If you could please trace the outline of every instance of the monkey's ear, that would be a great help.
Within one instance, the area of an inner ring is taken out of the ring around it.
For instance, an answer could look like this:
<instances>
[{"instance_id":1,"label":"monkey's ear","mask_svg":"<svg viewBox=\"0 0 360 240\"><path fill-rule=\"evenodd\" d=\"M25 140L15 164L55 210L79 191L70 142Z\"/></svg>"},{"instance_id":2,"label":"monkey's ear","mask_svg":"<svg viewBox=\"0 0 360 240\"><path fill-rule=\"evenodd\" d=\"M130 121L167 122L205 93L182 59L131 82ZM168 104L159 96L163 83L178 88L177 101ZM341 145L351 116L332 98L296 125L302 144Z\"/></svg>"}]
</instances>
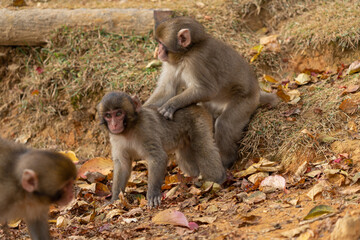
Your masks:
<instances>
[{"instance_id":1,"label":"monkey's ear","mask_svg":"<svg viewBox=\"0 0 360 240\"><path fill-rule=\"evenodd\" d=\"M33 192L38 189L38 177L34 170L29 169L25 169L23 172L22 177L21 184L24 190L25 190L28 192Z\"/></svg>"},{"instance_id":2,"label":"monkey's ear","mask_svg":"<svg viewBox=\"0 0 360 240\"><path fill-rule=\"evenodd\" d=\"M191 41L191 37L190 30L188 29L181 29L178 33L177 35L178 39L178 44L185 48L186 47L190 45Z\"/></svg>"},{"instance_id":3,"label":"monkey's ear","mask_svg":"<svg viewBox=\"0 0 360 240\"><path fill-rule=\"evenodd\" d=\"M131 97L133 101L135 107L135 111L138 112L139 112L142 106L142 105L138 97L134 95L134 96Z\"/></svg>"}]
</instances>

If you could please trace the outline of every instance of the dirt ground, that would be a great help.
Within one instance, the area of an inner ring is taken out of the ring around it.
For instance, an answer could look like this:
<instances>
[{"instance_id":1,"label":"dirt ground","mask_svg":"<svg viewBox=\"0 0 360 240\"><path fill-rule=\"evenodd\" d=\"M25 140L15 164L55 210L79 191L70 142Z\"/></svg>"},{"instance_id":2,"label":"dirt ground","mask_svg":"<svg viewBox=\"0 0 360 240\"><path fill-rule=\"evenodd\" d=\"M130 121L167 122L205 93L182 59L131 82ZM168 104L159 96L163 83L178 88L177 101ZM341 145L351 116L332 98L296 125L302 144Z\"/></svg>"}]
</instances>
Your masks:
<instances>
[{"instance_id":1,"label":"dirt ground","mask_svg":"<svg viewBox=\"0 0 360 240\"><path fill-rule=\"evenodd\" d=\"M96 29L62 29L52 35L48 45L41 47L0 47L0 136L32 147L74 152L80 175L75 187L76 199L66 208L51 207L49 219L51 234L55 239L338 239L358 239L360 235L359 185L360 153L360 109L360 70L358 41L349 20L360 8L356 1L336 1L327 5L325 1L257 1L253 0L225 1L137 1L116 0L100 1L26 1L27 5L20 8L170 8L178 15L189 15L201 22L212 35L228 43L241 53L254 67L263 90L276 92L282 101L274 108L259 108L248 127L239 147L240 161L229 171L227 180L221 187L185 177L174 163L170 163L164 185L162 206L155 209L147 209L145 201L147 177L146 163L142 160L136 162L124 197L113 204L108 204L112 173L108 136L99 125L95 107L105 92L116 89L138 95L142 101L146 100L154 89L161 67L145 67L154 60L153 53L156 45L151 32L145 36L125 36ZM24 222L17 221L10 223L7 232L0 230L0 239L29 239ZM323 33L320 22L327 23L326 17L348 23ZM19 9L10 5L13 1L5 0L0 3L0 8ZM178 212L196 226L181 224ZM167 209L177 211L175 215L168 214ZM91 177L95 172L101 173L99 178ZM265 179L270 186L264 186ZM264 48L259 51L260 43Z\"/></svg>"}]
</instances>

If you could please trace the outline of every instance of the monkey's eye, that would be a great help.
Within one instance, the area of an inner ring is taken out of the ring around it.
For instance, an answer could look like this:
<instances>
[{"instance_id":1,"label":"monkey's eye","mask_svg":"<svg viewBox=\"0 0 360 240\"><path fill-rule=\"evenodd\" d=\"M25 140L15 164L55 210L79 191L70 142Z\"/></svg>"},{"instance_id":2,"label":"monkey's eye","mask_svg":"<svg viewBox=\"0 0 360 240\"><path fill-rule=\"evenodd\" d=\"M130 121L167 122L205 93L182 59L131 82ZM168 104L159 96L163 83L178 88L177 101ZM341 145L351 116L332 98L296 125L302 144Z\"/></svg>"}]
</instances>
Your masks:
<instances>
[{"instance_id":1,"label":"monkey's eye","mask_svg":"<svg viewBox=\"0 0 360 240\"><path fill-rule=\"evenodd\" d=\"M104 117L107 118L111 118L111 114L109 113L105 113Z\"/></svg>"},{"instance_id":2,"label":"monkey's eye","mask_svg":"<svg viewBox=\"0 0 360 240\"><path fill-rule=\"evenodd\" d=\"M123 111L121 110L120 110L116 112L116 116L120 116L123 115Z\"/></svg>"}]
</instances>

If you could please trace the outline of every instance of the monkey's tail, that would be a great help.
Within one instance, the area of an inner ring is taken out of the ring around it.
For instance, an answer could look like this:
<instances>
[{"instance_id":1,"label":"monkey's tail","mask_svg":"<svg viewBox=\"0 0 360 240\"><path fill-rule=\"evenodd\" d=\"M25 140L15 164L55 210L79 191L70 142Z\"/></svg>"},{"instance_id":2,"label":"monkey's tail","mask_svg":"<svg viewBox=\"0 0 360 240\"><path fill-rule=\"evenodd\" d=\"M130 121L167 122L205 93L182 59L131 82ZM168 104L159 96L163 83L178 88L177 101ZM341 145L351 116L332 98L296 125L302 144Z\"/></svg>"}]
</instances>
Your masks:
<instances>
[{"instance_id":1,"label":"monkey's tail","mask_svg":"<svg viewBox=\"0 0 360 240\"><path fill-rule=\"evenodd\" d=\"M279 100L279 99L276 94L272 93L269 93L262 91L260 93L260 105L263 105L268 104L272 107L274 107L278 104Z\"/></svg>"}]
</instances>

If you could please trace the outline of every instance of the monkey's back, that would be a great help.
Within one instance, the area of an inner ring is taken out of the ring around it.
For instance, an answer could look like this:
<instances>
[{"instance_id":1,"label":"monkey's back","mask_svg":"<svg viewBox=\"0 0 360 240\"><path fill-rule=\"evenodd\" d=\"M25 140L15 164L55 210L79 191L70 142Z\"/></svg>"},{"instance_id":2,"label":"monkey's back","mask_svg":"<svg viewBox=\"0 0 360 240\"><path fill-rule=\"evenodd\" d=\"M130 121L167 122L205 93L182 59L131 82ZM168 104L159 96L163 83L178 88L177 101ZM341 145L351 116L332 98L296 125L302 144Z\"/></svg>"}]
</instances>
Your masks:
<instances>
[{"instance_id":1,"label":"monkey's back","mask_svg":"<svg viewBox=\"0 0 360 240\"><path fill-rule=\"evenodd\" d=\"M163 117L158 111L153 108L144 107L148 121L152 118L156 118L156 121L153 120L148 123L153 132L153 140L155 141L158 136L166 152L172 152L183 145L188 143L191 139L192 131L197 131L200 127L202 131L208 131L212 132L213 130L212 118L210 114L204 107L196 105L191 105L175 112L173 120L168 120Z\"/></svg>"}]
</instances>

